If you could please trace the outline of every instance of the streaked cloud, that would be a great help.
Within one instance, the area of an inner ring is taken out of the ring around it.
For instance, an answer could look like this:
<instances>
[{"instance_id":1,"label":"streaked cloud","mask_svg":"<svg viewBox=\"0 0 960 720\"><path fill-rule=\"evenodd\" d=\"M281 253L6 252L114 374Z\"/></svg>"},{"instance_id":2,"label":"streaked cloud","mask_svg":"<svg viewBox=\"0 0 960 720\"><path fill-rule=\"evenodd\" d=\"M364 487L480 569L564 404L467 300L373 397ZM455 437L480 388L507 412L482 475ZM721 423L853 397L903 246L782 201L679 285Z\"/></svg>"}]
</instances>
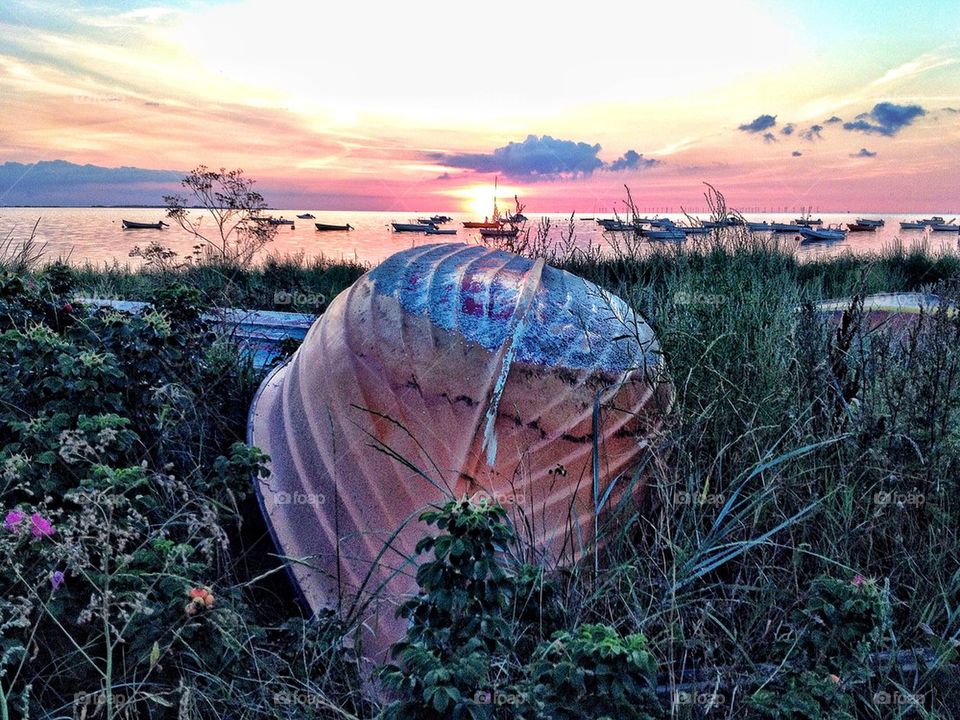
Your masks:
<instances>
[{"instance_id":1,"label":"streaked cloud","mask_svg":"<svg viewBox=\"0 0 960 720\"><path fill-rule=\"evenodd\" d=\"M877 156L877 153L869 150L865 148L861 148L858 152L850 154L850 157L859 158L872 158Z\"/></svg>"}]
</instances>

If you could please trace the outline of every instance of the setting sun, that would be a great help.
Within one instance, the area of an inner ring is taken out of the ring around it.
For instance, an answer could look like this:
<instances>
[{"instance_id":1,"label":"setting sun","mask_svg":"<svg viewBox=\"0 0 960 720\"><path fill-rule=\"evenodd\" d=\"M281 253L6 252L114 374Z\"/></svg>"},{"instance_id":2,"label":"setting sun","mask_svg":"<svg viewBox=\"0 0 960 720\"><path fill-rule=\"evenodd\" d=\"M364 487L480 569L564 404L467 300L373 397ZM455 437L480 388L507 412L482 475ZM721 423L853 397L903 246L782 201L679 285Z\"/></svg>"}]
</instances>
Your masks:
<instances>
[{"instance_id":1,"label":"setting sun","mask_svg":"<svg viewBox=\"0 0 960 720\"><path fill-rule=\"evenodd\" d=\"M488 184L477 184L442 192L443 194L457 198L463 211L471 213L479 218L492 216L495 202L501 213L509 211L513 212L515 208L515 196L524 202L524 196L529 191L518 186L511 186Z\"/></svg>"}]
</instances>

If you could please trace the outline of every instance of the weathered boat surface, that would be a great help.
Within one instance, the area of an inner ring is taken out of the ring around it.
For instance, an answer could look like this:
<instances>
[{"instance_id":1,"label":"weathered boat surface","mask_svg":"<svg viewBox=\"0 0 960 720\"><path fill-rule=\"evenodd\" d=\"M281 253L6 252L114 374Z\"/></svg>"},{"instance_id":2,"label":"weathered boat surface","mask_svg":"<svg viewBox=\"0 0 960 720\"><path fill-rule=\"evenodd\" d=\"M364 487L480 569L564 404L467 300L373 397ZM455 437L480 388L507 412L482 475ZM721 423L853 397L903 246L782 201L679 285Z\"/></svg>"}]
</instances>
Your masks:
<instances>
[{"instance_id":1,"label":"weathered boat surface","mask_svg":"<svg viewBox=\"0 0 960 720\"><path fill-rule=\"evenodd\" d=\"M232 335L238 342L242 350L250 354L255 367L264 368L276 360L280 352L281 343L286 340L303 340L317 316L312 314L227 308L211 313L206 313L203 317L220 331ZM82 305L93 307L110 307L120 311L139 314L149 307L147 303L136 301L83 297L75 299Z\"/></svg>"},{"instance_id":2,"label":"weathered boat surface","mask_svg":"<svg viewBox=\"0 0 960 720\"><path fill-rule=\"evenodd\" d=\"M425 531L415 518L429 506L466 495L493 499L507 508L527 550L548 563L567 563L579 557L594 539L595 523L620 497L631 479L623 473L638 464L672 397L657 342L649 326L620 299L575 276L533 260L475 245L425 245L395 254L337 297L314 325L292 360L265 379L250 410L249 440L271 456L271 475L257 490L280 551L295 559L291 571L310 608L348 612L356 598L378 593L366 616L366 658L382 660L390 643L401 637L404 625L394 617L395 605L414 591L414 546Z\"/></svg>"}]
</instances>

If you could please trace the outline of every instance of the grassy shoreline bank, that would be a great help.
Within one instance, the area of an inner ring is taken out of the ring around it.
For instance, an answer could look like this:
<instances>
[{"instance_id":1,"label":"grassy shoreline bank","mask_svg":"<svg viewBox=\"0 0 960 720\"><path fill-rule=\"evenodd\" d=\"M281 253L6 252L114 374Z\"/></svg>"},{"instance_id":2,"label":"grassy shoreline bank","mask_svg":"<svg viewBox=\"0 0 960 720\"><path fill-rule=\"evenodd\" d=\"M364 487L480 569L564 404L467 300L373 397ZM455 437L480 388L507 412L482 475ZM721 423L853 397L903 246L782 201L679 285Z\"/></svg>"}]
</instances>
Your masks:
<instances>
[{"instance_id":1,"label":"grassy shoreline bank","mask_svg":"<svg viewBox=\"0 0 960 720\"><path fill-rule=\"evenodd\" d=\"M588 716L601 707L621 717L875 718L957 716L960 628L960 319L945 309L960 296L960 259L917 251L799 261L793 254L759 241L729 247L707 243L610 258L571 253L550 260L620 295L653 320L677 391L673 414L653 443L658 452L644 493L615 523L596 558L565 572L506 562L495 603L468 594L487 619L479 647L466 631L434 645L412 638L422 664L399 659L400 704L387 708L393 717L449 717L455 709L476 718ZM263 459L243 445L246 409L261 376L240 358L230 340L211 333L198 314L209 305L317 312L365 270L364 266L287 258L249 271L209 266L162 272L60 266L5 268L0 285L0 500L9 525L0 536L3 640L0 706L46 718L109 696L104 717L377 717L380 703L364 696L349 640L354 629L333 617L306 619L299 615L250 493ZM872 332L854 301L841 333L810 307L813 300L895 291L935 292L947 302L908 333ZM74 306L72 298L90 295L150 301L157 308L141 317ZM915 648L930 650L918 670L868 659ZM452 507L497 531L521 555L494 512ZM706 671L710 692L679 690L688 670ZM427 587L422 602L439 613L444 590Z\"/></svg>"}]
</instances>

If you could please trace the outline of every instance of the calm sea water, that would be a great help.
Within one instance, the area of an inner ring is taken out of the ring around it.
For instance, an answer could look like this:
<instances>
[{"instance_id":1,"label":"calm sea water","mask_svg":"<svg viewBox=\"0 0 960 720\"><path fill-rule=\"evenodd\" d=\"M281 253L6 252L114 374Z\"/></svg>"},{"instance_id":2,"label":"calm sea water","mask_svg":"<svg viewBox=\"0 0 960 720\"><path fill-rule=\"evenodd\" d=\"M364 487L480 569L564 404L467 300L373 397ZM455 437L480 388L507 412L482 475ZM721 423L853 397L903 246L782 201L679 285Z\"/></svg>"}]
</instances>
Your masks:
<instances>
[{"instance_id":1,"label":"calm sea water","mask_svg":"<svg viewBox=\"0 0 960 720\"><path fill-rule=\"evenodd\" d=\"M132 249L155 240L187 257L191 252L196 240L177 226L161 230L123 230L121 220L155 222L165 217L162 208L0 208L0 239L10 236L17 240L29 237L37 220L36 239L44 244L48 259L64 258L73 263L117 263L135 266L141 261L128 255ZM444 227L458 229L457 236L433 236L393 232L390 222L410 222L429 213L411 216L395 212L323 212L291 209L270 211L273 216L294 219L297 214L313 212L317 222L352 225L355 229L348 232L317 232L312 220L295 220L295 226L280 226L275 240L264 254L286 255L301 254L309 258L319 256L337 259L355 259L365 263L376 263L397 251L415 245L439 242L479 242L479 232L462 228L461 221L480 218L453 213L454 221ZM911 215L873 215L867 217L883 217L887 224L875 232L849 234L846 241L798 245L797 251L800 256L834 255L840 253L878 251L899 239L905 245L924 244L932 251L958 252L958 233L932 233L928 231L900 230L899 221L918 219ZM603 232L596 222L577 217L575 225L576 242L581 245L592 243L608 249L613 235ZM538 221L545 216L554 224L550 238L559 239L566 229L570 215L554 214L543 216L530 213L528 225L535 232ZM796 215L756 213L745 215L751 221L791 222ZM817 214L826 224L845 224L856 220L857 214ZM686 222L682 215L666 215L679 222ZM790 235L782 235L783 242L796 243Z\"/></svg>"}]
</instances>

